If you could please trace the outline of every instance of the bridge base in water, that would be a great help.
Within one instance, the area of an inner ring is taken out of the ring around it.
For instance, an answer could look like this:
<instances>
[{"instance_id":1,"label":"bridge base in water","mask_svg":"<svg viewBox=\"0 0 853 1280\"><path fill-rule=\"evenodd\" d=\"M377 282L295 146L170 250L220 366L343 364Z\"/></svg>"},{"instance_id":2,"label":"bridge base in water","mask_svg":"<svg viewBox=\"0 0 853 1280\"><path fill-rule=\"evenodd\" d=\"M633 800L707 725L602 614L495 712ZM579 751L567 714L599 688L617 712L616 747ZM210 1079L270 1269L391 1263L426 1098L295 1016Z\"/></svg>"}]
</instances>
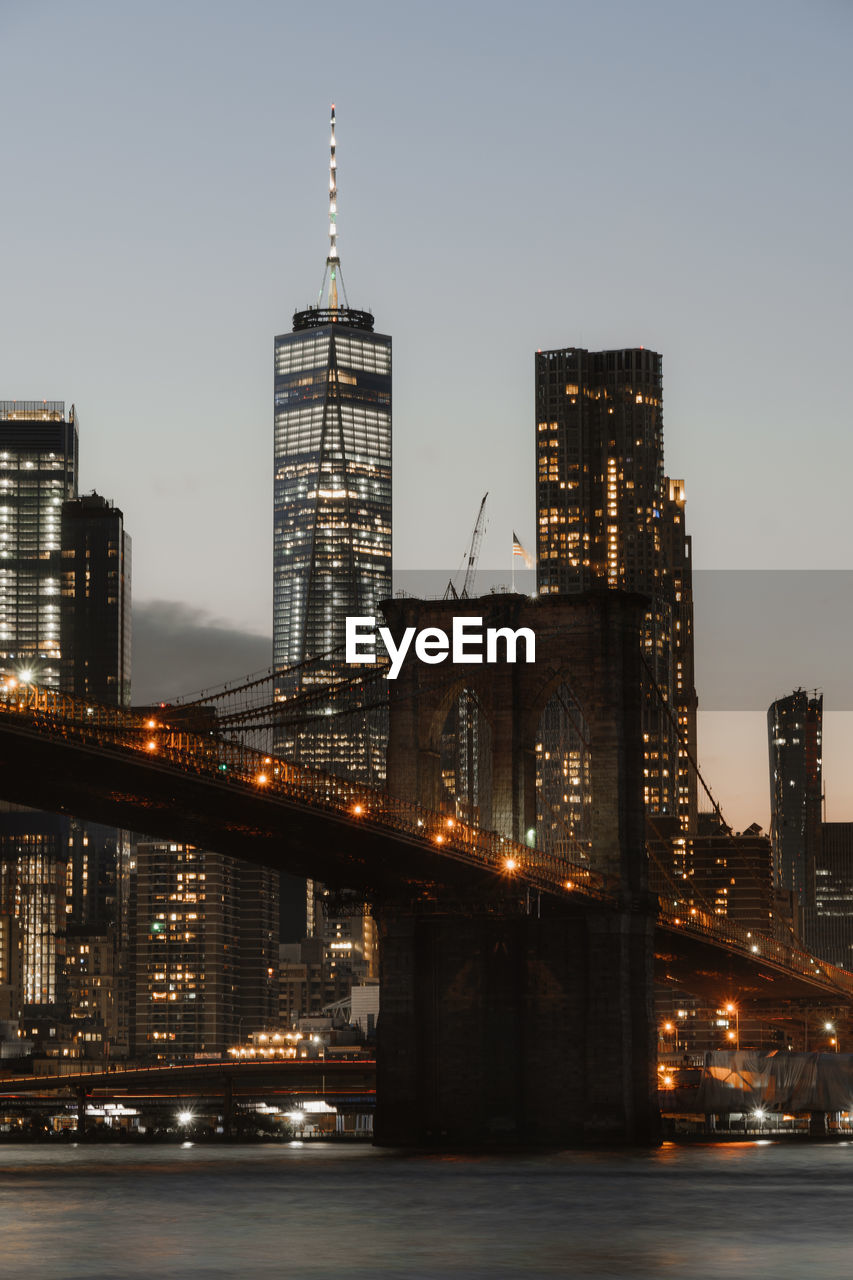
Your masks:
<instances>
[{"instance_id":1,"label":"bridge base in water","mask_svg":"<svg viewBox=\"0 0 853 1280\"><path fill-rule=\"evenodd\" d=\"M381 1145L458 1147L614 1144L654 1145L659 1141L652 974L654 911L586 907L572 915L476 914L401 914L379 919L381 984L377 1079L376 1142Z\"/></svg>"}]
</instances>

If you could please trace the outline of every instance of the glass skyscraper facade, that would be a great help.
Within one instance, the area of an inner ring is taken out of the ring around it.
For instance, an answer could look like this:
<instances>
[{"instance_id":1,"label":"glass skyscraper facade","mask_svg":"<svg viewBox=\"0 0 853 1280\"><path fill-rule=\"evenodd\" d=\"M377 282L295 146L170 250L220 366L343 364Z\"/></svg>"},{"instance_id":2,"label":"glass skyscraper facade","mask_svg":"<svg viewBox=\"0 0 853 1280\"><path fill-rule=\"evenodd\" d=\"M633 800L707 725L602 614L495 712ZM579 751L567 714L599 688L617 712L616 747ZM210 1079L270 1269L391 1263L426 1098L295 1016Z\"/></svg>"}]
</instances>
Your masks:
<instances>
[{"instance_id":1,"label":"glass skyscraper facade","mask_svg":"<svg viewBox=\"0 0 853 1280\"><path fill-rule=\"evenodd\" d=\"M391 595L391 337L374 333L372 315L347 308L302 311L295 314L292 332L275 338L274 559L273 657L278 669L342 648L336 659L341 664L346 616L378 614L378 601Z\"/></svg>"},{"instance_id":2,"label":"glass skyscraper facade","mask_svg":"<svg viewBox=\"0 0 853 1280\"><path fill-rule=\"evenodd\" d=\"M77 494L78 443L76 414L73 405L66 420L64 401L0 401L0 676L16 677L25 672L40 685L58 689L60 684L61 636L61 517L63 503Z\"/></svg>"}]
</instances>

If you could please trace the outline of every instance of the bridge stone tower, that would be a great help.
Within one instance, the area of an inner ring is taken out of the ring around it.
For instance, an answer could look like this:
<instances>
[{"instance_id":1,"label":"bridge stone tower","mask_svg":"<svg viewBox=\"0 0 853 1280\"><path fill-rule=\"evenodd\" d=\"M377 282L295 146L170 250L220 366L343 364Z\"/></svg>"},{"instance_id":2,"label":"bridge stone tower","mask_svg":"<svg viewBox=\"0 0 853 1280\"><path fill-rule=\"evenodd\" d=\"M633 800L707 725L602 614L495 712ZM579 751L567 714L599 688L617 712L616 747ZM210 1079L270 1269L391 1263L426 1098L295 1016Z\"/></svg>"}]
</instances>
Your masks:
<instances>
[{"instance_id":1,"label":"bridge stone tower","mask_svg":"<svg viewBox=\"0 0 853 1280\"><path fill-rule=\"evenodd\" d=\"M591 867L607 880L608 903L543 896L533 901L509 880L497 880L479 903L460 902L438 888L429 902L379 906L381 996L376 1139L385 1145L514 1143L573 1144L584 1142L650 1143L658 1140L652 974L655 902L648 893L644 831L640 637L646 601L639 595L605 591L569 597L494 595L467 601L393 600L382 605L395 642L407 627L435 627L451 634L453 617L481 618L483 627L530 628L536 635L536 662L425 665L410 652L390 690L388 789L391 794L436 810L447 807L441 775L441 735L449 709L463 689L474 693L491 729L492 827L520 842L536 824L536 743L541 714L553 692L567 682L584 712L591 749Z\"/></svg>"}]
</instances>

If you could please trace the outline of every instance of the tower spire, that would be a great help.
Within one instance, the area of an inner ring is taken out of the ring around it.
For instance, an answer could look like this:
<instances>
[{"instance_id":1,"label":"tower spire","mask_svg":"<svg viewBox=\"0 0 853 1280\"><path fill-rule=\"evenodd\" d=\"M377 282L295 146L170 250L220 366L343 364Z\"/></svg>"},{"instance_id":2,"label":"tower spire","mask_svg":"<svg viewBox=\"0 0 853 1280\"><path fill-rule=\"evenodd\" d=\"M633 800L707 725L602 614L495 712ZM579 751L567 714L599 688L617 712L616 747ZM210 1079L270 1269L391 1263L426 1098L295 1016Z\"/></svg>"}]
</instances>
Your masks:
<instances>
[{"instance_id":1,"label":"tower spire","mask_svg":"<svg viewBox=\"0 0 853 1280\"><path fill-rule=\"evenodd\" d=\"M335 106L332 102L331 107L330 169L329 190L329 229L330 245L327 263L330 275L329 306L331 310L338 310L338 299L337 278L339 266L339 260L336 241L337 233L336 221L337 215L336 154L335 123Z\"/></svg>"},{"instance_id":2,"label":"tower spire","mask_svg":"<svg viewBox=\"0 0 853 1280\"><path fill-rule=\"evenodd\" d=\"M332 102L330 118L329 189L329 246L321 285L316 304L306 310L294 313L294 331L301 326L312 327L318 324L338 323L362 327L372 332L373 316L369 311L359 311L350 307L343 275L341 262L337 244L337 170L336 147L336 108Z\"/></svg>"}]
</instances>

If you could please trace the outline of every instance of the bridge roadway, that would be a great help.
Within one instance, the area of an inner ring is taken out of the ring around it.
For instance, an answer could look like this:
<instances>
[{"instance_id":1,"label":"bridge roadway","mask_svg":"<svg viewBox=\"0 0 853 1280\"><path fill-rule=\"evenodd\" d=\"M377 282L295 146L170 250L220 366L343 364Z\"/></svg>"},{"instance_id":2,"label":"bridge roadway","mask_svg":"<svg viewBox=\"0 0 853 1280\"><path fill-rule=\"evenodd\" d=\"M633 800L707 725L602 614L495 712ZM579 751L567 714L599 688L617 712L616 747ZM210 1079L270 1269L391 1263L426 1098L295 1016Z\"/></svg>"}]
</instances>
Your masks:
<instances>
[{"instance_id":1,"label":"bridge roadway","mask_svg":"<svg viewBox=\"0 0 853 1280\"><path fill-rule=\"evenodd\" d=\"M364 894L379 903L451 899L458 903L528 904L532 891L538 911L571 917L591 901L618 903L613 887L587 865L565 861L333 775L274 759L236 743L169 723L172 707L152 714L92 705L30 685L0 687L0 788L4 799L197 846ZM749 934L694 908L682 915L662 905L655 934L656 979L714 1000L734 991L742 1005L786 1001L853 1008L853 977L777 939Z\"/></svg>"},{"instance_id":2,"label":"bridge roadway","mask_svg":"<svg viewBox=\"0 0 853 1280\"><path fill-rule=\"evenodd\" d=\"M82 1091L91 1101L195 1097L221 1097L226 1093L235 1100L282 1095L314 1096L334 1103L335 1099L360 1095L369 1103L375 1098L376 1063L371 1059L341 1060L302 1060L273 1059L263 1062L214 1061L143 1067L114 1067L107 1071L101 1068L53 1075L34 1075L0 1076L0 1099L31 1100L40 1096L67 1093L74 1098Z\"/></svg>"}]
</instances>

